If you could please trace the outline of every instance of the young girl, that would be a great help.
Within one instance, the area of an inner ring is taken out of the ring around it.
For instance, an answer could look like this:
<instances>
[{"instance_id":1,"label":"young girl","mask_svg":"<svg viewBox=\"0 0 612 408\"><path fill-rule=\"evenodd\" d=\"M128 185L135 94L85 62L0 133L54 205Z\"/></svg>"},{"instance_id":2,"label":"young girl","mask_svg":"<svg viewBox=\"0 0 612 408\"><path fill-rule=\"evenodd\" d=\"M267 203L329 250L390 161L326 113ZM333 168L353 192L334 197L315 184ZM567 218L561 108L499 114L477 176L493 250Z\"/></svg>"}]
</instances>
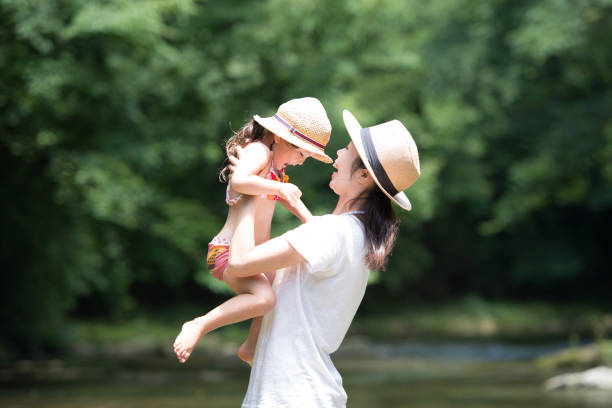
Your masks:
<instances>
[{"instance_id":1,"label":"young girl","mask_svg":"<svg viewBox=\"0 0 612 408\"><path fill-rule=\"evenodd\" d=\"M237 225L239 211L243 194L254 196L255 240L258 244L270 240L270 228L275 205L277 200L304 223L312 216L301 200L301 192L297 186L290 184L284 173L286 165L301 165L309 156L327 163L333 162L323 151L329 140L331 127L324 108L318 99L308 97L289 101L281 105L273 117L262 118L257 115L240 129L226 144L226 154L231 157L238 146L243 148L240 164L234 167L226 192L226 199L229 209L226 221L220 232L213 238L208 247L207 266L215 278L223 281L238 294L206 314L183 324L182 329L174 343L174 350L180 362L184 363L189 357L197 341L205 334L219 327L264 315L273 308L276 300L271 285L274 278L274 271L242 278L223 275L228 261L231 240ZM260 321L253 323L247 339L237 352L240 358L250 364L257 339ZM220 180L227 181L228 165L220 172Z\"/></svg>"}]
</instances>

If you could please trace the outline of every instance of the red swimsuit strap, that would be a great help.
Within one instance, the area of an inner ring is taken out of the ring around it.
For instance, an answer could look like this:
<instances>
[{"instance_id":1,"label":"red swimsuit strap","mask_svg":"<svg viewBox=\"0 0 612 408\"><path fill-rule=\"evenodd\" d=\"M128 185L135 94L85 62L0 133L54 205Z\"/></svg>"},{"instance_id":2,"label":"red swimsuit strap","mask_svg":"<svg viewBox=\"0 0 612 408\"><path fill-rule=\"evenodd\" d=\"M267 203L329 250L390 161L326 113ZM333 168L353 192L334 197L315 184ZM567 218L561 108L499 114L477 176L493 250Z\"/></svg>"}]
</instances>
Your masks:
<instances>
[{"instance_id":1,"label":"red swimsuit strap","mask_svg":"<svg viewBox=\"0 0 612 408\"><path fill-rule=\"evenodd\" d=\"M289 178L285 173L285 169L283 168L280 173L280 178L271 168L268 178L275 181L280 181L278 182L284 183L288 182ZM268 194L267 199L278 201L280 198L278 195Z\"/></svg>"}]
</instances>

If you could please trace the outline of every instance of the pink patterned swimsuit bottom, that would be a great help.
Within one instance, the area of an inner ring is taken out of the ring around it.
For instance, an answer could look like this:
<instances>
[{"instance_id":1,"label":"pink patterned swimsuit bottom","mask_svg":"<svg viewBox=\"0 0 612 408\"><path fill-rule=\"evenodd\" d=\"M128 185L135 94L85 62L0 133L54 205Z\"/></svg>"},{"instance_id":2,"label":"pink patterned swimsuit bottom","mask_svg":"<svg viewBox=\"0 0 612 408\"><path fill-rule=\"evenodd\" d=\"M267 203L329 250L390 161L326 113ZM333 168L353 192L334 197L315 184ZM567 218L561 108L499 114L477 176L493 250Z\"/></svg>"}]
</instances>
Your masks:
<instances>
[{"instance_id":1,"label":"pink patterned swimsuit bottom","mask_svg":"<svg viewBox=\"0 0 612 408\"><path fill-rule=\"evenodd\" d=\"M206 259L207 268L213 276L219 280L223 281L223 273L226 268L228 263L230 243L230 239L217 237L216 235L208 245L208 251Z\"/></svg>"}]
</instances>

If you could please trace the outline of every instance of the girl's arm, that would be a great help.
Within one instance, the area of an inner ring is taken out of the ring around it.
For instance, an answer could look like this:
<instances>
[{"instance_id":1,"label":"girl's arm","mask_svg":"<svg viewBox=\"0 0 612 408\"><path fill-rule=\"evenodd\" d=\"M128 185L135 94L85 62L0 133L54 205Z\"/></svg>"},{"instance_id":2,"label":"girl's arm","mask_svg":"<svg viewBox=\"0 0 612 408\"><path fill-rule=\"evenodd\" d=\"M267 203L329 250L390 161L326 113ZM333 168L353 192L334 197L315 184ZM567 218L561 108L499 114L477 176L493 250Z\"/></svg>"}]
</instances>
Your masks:
<instances>
[{"instance_id":1,"label":"girl's arm","mask_svg":"<svg viewBox=\"0 0 612 408\"><path fill-rule=\"evenodd\" d=\"M298 264L305 261L302 255L293 248L285 238L281 237L274 238L255 247L254 232L253 197L244 197L241 204L240 209L238 225L233 236L230 251L228 266L224 272L235 277L246 277Z\"/></svg>"},{"instance_id":2,"label":"girl's arm","mask_svg":"<svg viewBox=\"0 0 612 408\"><path fill-rule=\"evenodd\" d=\"M230 179L232 189L240 193L248 195L269 194L277 195L296 206L301 194L299 188L293 184L287 183L283 183L273 180L267 179L258 175L270 163L270 151L262 143L251 143L244 149L239 146L236 149L236 157L232 156L228 158L230 162Z\"/></svg>"},{"instance_id":3,"label":"girl's arm","mask_svg":"<svg viewBox=\"0 0 612 408\"><path fill-rule=\"evenodd\" d=\"M248 195L267 194L278 194L282 183L264 178L257 175L269 164L270 158L270 152L262 143L251 143L244 149L237 147L236 151L239 161L230 156L229 159L231 166L230 171L231 188L237 192Z\"/></svg>"},{"instance_id":4,"label":"girl's arm","mask_svg":"<svg viewBox=\"0 0 612 408\"><path fill-rule=\"evenodd\" d=\"M306 223L312 216L311 212L310 212L301 199L298 199L296 205L292 204L286 200L282 199L278 201L285 207L285 208L302 221L302 223Z\"/></svg>"}]
</instances>

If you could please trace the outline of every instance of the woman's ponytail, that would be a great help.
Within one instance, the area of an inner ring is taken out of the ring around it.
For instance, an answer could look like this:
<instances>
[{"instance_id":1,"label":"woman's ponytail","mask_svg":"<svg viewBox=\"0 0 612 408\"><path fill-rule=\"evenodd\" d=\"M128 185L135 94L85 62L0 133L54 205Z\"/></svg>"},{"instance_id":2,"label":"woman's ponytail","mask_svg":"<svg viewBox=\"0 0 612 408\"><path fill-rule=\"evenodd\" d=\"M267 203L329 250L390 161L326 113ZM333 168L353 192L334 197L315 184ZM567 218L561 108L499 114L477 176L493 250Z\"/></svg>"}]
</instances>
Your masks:
<instances>
[{"instance_id":1,"label":"woman's ponytail","mask_svg":"<svg viewBox=\"0 0 612 408\"><path fill-rule=\"evenodd\" d=\"M366 249L366 262L369 268L373 270L385 270L387 262L396 240L399 229L399 219L395 213L390 200L376 184L370 189L363 193L361 197L357 198L359 209L364 212L355 215L360 219L364 226L365 231ZM352 169L353 173L360 169L366 169L361 158L357 158L353 164Z\"/></svg>"}]
</instances>

